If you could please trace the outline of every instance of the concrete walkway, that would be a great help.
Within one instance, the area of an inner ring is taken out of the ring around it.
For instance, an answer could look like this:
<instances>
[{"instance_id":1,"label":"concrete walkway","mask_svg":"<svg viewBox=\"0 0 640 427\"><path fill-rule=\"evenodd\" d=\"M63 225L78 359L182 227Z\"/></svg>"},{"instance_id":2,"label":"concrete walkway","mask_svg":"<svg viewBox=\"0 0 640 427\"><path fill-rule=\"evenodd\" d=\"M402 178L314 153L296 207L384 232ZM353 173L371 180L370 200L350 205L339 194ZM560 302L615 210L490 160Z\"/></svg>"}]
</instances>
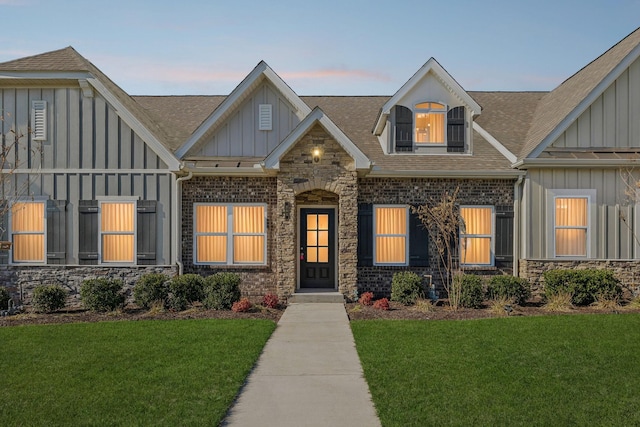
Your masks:
<instances>
[{"instance_id":1,"label":"concrete walkway","mask_svg":"<svg viewBox=\"0 0 640 427\"><path fill-rule=\"evenodd\" d=\"M297 426L330 426L371 427L380 426L356 350L344 305L337 303L295 303L289 305L281 318L275 331L268 341L255 367L222 426Z\"/></svg>"}]
</instances>

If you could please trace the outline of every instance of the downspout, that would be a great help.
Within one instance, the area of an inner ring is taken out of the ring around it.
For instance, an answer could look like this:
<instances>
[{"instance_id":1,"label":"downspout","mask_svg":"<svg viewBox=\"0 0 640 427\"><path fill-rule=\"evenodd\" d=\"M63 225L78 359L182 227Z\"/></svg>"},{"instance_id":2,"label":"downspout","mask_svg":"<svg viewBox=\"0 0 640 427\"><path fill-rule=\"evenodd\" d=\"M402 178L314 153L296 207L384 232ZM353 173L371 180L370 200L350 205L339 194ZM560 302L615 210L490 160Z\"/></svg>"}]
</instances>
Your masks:
<instances>
[{"instance_id":1,"label":"downspout","mask_svg":"<svg viewBox=\"0 0 640 427\"><path fill-rule=\"evenodd\" d=\"M514 237L513 260L513 274L515 277L519 277L519 259L521 231L520 211L521 205L521 186L524 179L524 175L520 175L514 186Z\"/></svg>"},{"instance_id":2,"label":"downspout","mask_svg":"<svg viewBox=\"0 0 640 427\"><path fill-rule=\"evenodd\" d=\"M176 195L174 204L175 210L174 210L176 218L176 225L174 228L174 235L176 247L176 263L178 267L178 271L179 275L182 275L184 270L183 264L181 260L182 256L182 206L182 182L191 179L193 176L193 172L189 171L187 175L176 179L176 189L175 193Z\"/></svg>"}]
</instances>

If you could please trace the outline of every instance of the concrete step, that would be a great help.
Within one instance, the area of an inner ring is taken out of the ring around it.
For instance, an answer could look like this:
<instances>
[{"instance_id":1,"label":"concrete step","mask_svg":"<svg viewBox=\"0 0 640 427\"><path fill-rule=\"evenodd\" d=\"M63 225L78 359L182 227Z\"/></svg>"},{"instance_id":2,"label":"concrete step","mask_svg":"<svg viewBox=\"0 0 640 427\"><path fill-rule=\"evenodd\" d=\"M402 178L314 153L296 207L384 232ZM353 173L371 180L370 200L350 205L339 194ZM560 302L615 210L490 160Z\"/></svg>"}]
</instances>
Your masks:
<instances>
[{"instance_id":1,"label":"concrete step","mask_svg":"<svg viewBox=\"0 0 640 427\"><path fill-rule=\"evenodd\" d=\"M302 291L298 291L288 298L288 303L344 303L344 297L341 293L334 291L329 292L325 291L312 291L304 290Z\"/></svg>"}]
</instances>

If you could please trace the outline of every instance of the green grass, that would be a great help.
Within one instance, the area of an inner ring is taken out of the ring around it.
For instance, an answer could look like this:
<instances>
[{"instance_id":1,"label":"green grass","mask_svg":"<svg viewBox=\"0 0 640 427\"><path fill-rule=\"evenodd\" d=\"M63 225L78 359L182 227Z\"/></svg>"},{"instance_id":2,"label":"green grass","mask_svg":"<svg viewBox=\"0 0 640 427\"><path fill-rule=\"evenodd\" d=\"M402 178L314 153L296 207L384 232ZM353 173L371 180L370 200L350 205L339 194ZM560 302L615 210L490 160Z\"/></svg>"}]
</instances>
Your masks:
<instances>
[{"instance_id":1,"label":"green grass","mask_svg":"<svg viewBox=\"0 0 640 427\"><path fill-rule=\"evenodd\" d=\"M221 421L275 326L274 322L257 320L181 320L177 321L146 321L87 323L0 328L0 423L4 426L18 425L33 426L71 425L131 426L142 425L162 426L216 425Z\"/></svg>"},{"instance_id":2,"label":"green grass","mask_svg":"<svg viewBox=\"0 0 640 427\"><path fill-rule=\"evenodd\" d=\"M620 314L616 315L585 315L509 318L463 321L359 321L351 323L358 351L373 398L383 426L410 426L455 425L467 426L520 425L560 426L569 425L640 425L640 314Z\"/></svg>"}]
</instances>

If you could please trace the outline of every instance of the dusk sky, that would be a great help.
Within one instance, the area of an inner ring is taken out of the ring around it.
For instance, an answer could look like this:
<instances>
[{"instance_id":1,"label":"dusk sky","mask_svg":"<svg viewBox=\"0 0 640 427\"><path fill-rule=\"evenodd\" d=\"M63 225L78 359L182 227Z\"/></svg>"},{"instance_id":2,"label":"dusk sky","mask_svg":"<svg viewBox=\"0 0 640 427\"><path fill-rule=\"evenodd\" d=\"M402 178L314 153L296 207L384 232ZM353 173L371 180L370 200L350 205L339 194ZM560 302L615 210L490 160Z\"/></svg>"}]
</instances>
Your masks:
<instances>
[{"instance_id":1,"label":"dusk sky","mask_svg":"<svg viewBox=\"0 0 640 427\"><path fill-rule=\"evenodd\" d=\"M316 2L281 0L272 1L122 0L0 0L0 62L72 46L131 95L227 95L263 59L300 95L392 95L432 56L467 90L550 90L640 26L640 0L557 1L431 1L325 0Z\"/></svg>"}]
</instances>

